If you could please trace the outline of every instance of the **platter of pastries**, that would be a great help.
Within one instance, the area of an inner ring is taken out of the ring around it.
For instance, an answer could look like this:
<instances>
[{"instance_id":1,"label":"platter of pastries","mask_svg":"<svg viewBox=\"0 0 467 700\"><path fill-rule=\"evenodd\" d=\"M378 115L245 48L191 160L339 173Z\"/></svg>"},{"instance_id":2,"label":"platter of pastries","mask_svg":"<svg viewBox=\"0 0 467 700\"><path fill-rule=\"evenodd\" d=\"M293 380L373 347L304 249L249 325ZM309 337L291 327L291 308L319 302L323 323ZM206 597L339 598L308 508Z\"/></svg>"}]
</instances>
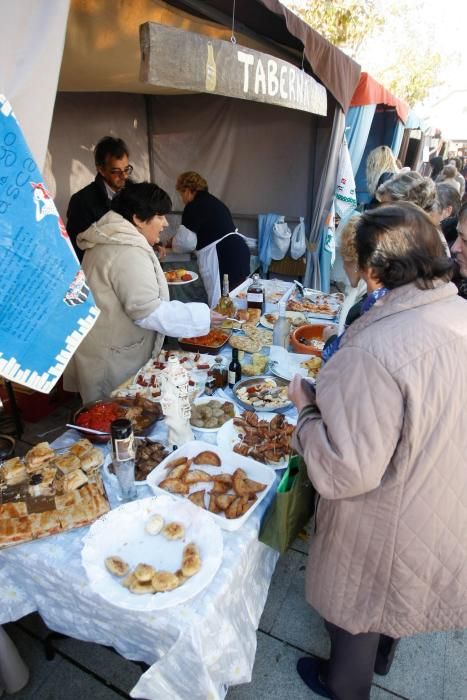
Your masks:
<instances>
[{"instance_id":1,"label":"platter of pastries","mask_svg":"<svg viewBox=\"0 0 467 700\"><path fill-rule=\"evenodd\" d=\"M304 313L311 316L325 320L335 320L339 315L343 302L343 298L340 293L334 294L326 294L318 290L308 289L304 289L304 296L296 290L289 299L286 307L287 311Z\"/></svg>"},{"instance_id":2,"label":"platter of pastries","mask_svg":"<svg viewBox=\"0 0 467 700\"><path fill-rule=\"evenodd\" d=\"M274 472L271 468L248 457L199 441L193 441L187 443L167 457L146 479L154 494L169 493L180 499L188 500L211 515L222 529L237 530L251 515L273 485L275 478Z\"/></svg>"},{"instance_id":3,"label":"platter of pastries","mask_svg":"<svg viewBox=\"0 0 467 700\"><path fill-rule=\"evenodd\" d=\"M121 608L139 611L152 611L164 609L186 602L202 591L213 579L222 561L223 543L221 531L209 515L198 510L189 502L175 501L168 494L127 503L112 511L92 526L85 538L82 553L82 561L92 589L104 599Z\"/></svg>"},{"instance_id":4,"label":"platter of pastries","mask_svg":"<svg viewBox=\"0 0 467 700\"><path fill-rule=\"evenodd\" d=\"M257 461L279 469L285 466L292 451L291 442L293 431L297 420L290 418L285 418L282 414L266 413L257 413L250 411L245 411L239 416L235 417L220 429L217 440L218 446L224 449L233 451L238 454L249 457Z\"/></svg>"},{"instance_id":5,"label":"platter of pastries","mask_svg":"<svg viewBox=\"0 0 467 700\"><path fill-rule=\"evenodd\" d=\"M47 442L39 443L29 450L23 458L15 457L0 464L0 548L40 538L90 524L110 509L99 472L99 468L103 461L102 452L87 440L83 438L66 450L54 451Z\"/></svg>"},{"instance_id":6,"label":"platter of pastries","mask_svg":"<svg viewBox=\"0 0 467 700\"><path fill-rule=\"evenodd\" d=\"M306 319L303 313L296 312L292 311L288 311L286 314L286 318L290 323L291 327L297 327L306 323ZM279 315L278 312L272 312L263 314L260 319L260 324L267 329L272 330L276 321L277 321Z\"/></svg>"}]
</instances>

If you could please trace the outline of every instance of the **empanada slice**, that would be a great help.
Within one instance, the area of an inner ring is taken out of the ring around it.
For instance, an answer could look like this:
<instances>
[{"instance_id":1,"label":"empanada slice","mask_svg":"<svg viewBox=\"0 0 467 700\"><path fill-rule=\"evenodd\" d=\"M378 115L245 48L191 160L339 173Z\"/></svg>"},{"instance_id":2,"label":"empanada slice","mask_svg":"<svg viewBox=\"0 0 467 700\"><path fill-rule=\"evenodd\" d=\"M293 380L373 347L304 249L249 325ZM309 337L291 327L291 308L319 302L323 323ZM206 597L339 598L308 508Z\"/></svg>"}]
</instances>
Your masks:
<instances>
[{"instance_id":1,"label":"empanada slice","mask_svg":"<svg viewBox=\"0 0 467 700\"><path fill-rule=\"evenodd\" d=\"M224 495L220 495L216 496L216 503L219 508L224 511L229 508L233 501L237 499L236 495L232 494L226 494Z\"/></svg>"},{"instance_id":2,"label":"empanada slice","mask_svg":"<svg viewBox=\"0 0 467 700\"><path fill-rule=\"evenodd\" d=\"M248 498L249 497L245 496L234 498L234 499L229 506L225 511L225 514L228 519L234 519L239 517L244 514L249 507L248 504Z\"/></svg>"},{"instance_id":3,"label":"empanada slice","mask_svg":"<svg viewBox=\"0 0 467 700\"><path fill-rule=\"evenodd\" d=\"M184 482L187 484L193 484L199 482L209 482L213 481L213 476L202 470L194 470L186 473L184 477Z\"/></svg>"},{"instance_id":4,"label":"empanada slice","mask_svg":"<svg viewBox=\"0 0 467 700\"><path fill-rule=\"evenodd\" d=\"M248 478L243 480L244 486L248 491L250 493L255 493L262 492L265 488L266 490L266 484L252 480Z\"/></svg>"},{"instance_id":5,"label":"empanada slice","mask_svg":"<svg viewBox=\"0 0 467 700\"><path fill-rule=\"evenodd\" d=\"M186 495L189 493L189 485L179 479L166 478L158 484L159 487L172 493Z\"/></svg>"},{"instance_id":6,"label":"empanada slice","mask_svg":"<svg viewBox=\"0 0 467 700\"><path fill-rule=\"evenodd\" d=\"M193 463L198 465L202 465L221 466L221 460L219 456L215 452L211 451L203 451L193 458Z\"/></svg>"},{"instance_id":7,"label":"empanada slice","mask_svg":"<svg viewBox=\"0 0 467 700\"><path fill-rule=\"evenodd\" d=\"M184 462L184 463L177 466L173 468L170 472L169 478L174 479L183 479L183 478L188 470L190 465L188 461Z\"/></svg>"},{"instance_id":8,"label":"empanada slice","mask_svg":"<svg viewBox=\"0 0 467 700\"><path fill-rule=\"evenodd\" d=\"M188 498L191 502L198 506L205 509L204 498L206 491L204 490L198 490L189 495Z\"/></svg>"},{"instance_id":9,"label":"empanada slice","mask_svg":"<svg viewBox=\"0 0 467 700\"><path fill-rule=\"evenodd\" d=\"M221 512L221 510L217 503L217 495L214 493L210 492L209 504L208 508L209 512L216 513L216 514Z\"/></svg>"}]
</instances>

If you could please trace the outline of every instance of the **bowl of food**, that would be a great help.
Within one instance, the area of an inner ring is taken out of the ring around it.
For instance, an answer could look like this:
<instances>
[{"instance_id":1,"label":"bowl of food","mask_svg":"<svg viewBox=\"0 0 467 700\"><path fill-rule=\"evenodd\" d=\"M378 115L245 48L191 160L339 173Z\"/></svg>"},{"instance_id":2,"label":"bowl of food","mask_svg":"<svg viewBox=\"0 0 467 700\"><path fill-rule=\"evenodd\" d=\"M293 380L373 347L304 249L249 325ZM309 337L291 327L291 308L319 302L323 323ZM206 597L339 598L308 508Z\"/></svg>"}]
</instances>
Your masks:
<instances>
[{"instance_id":1,"label":"bowl of food","mask_svg":"<svg viewBox=\"0 0 467 700\"><path fill-rule=\"evenodd\" d=\"M144 435L155 422L163 418L161 404L139 396L134 397L120 397L105 399L88 403L84 405L74 413L72 421L77 427L78 432L93 442L98 443L107 443L110 438L110 425L115 419L126 418L131 420L135 435ZM86 429L101 431L102 435L88 432Z\"/></svg>"},{"instance_id":2,"label":"bowl of food","mask_svg":"<svg viewBox=\"0 0 467 700\"><path fill-rule=\"evenodd\" d=\"M179 338L178 341L180 346L183 350L202 353L215 354L222 348L229 339L231 335L231 332L215 328L212 328L207 335L196 337L187 337Z\"/></svg>"},{"instance_id":3,"label":"bowl of food","mask_svg":"<svg viewBox=\"0 0 467 700\"><path fill-rule=\"evenodd\" d=\"M233 388L233 392L236 399L243 407L249 410L281 412L285 411L291 407L292 403L288 397L288 381L279 378L262 375L258 376L244 379L236 383Z\"/></svg>"},{"instance_id":4,"label":"bowl of food","mask_svg":"<svg viewBox=\"0 0 467 700\"><path fill-rule=\"evenodd\" d=\"M320 357L324 348L325 342L323 338L323 333L326 326L325 324L310 324L308 325L303 325L293 330L290 336L290 342L293 349L296 353L308 354L308 355L312 354Z\"/></svg>"}]
</instances>

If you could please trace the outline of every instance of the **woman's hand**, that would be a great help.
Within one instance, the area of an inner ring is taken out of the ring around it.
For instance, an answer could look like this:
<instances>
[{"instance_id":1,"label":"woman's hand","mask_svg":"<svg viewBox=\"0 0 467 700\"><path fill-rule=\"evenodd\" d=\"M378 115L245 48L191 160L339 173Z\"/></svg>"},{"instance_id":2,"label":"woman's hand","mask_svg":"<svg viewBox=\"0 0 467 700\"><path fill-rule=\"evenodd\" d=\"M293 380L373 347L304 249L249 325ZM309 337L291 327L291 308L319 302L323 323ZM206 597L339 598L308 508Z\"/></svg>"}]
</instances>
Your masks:
<instances>
[{"instance_id":1,"label":"woman's hand","mask_svg":"<svg viewBox=\"0 0 467 700\"><path fill-rule=\"evenodd\" d=\"M167 252L166 247L165 247L161 245L157 245L156 248L156 253L158 257L160 260L164 260L167 254Z\"/></svg>"},{"instance_id":2,"label":"woman's hand","mask_svg":"<svg viewBox=\"0 0 467 700\"><path fill-rule=\"evenodd\" d=\"M213 326L220 326L224 322L226 317L222 315L215 311L211 310L210 312L211 324Z\"/></svg>"},{"instance_id":3,"label":"woman's hand","mask_svg":"<svg viewBox=\"0 0 467 700\"><path fill-rule=\"evenodd\" d=\"M289 385L288 392L288 397L295 405L300 412L305 406L311 405L316 405L316 397L314 387L299 374L296 373Z\"/></svg>"}]
</instances>

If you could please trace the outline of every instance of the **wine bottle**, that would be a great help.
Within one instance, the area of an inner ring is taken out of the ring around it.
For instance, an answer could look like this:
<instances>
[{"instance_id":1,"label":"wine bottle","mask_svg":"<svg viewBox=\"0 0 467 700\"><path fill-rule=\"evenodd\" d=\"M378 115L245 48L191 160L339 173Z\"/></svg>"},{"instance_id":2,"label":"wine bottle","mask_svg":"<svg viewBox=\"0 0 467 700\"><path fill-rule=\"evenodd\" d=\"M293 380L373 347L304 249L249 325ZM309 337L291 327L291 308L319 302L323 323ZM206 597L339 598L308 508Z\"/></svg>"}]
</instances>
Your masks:
<instances>
[{"instance_id":1,"label":"wine bottle","mask_svg":"<svg viewBox=\"0 0 467 700\"><path fill-rule=\"evenodd\" d=\"M261 285L258 273L254 273L252 277L252 281L250 285L247 290L247 308L257 308L261 309L262 314L264 310L265 295L263 286Z\"/></svg>"},{"instance_id":2,"label":"wine bottle","mask_svg":"<svg viewBox=\"0 0 467 700\"><path fill-rule=\"evenodd\" d=\"M284 302L279 302L279 314L273 328L273 345L281 346L287 349L289 344L289 339L290 325L286 315L286 306Z\"/></svg>"},{"instance_id":3,"label":"wine bottle","mask_svg":"<svg viewBox=\"0 0 467 700\"><path fill-rule=\"evenodd\" d=\"M238 359L238 350L234 348L232 350L232 359L229 365L228 372L228 379L229 387L232 388L241 378L241 365Z\"/></svg>"},{"instance_id":4,"label":"wine bottle","mask_svg":"<svg viewBox=\"0 0 467 700\"><path fill-rule=\"evenodd\" d=\"M228 274L224 274L223 279L223 284L222 295L217 305L216 304L215 310L222 315L225 316L233 317L236 310L235 305L233 301L229 295L229 281Z\"/></svg>"}]
</instances>

